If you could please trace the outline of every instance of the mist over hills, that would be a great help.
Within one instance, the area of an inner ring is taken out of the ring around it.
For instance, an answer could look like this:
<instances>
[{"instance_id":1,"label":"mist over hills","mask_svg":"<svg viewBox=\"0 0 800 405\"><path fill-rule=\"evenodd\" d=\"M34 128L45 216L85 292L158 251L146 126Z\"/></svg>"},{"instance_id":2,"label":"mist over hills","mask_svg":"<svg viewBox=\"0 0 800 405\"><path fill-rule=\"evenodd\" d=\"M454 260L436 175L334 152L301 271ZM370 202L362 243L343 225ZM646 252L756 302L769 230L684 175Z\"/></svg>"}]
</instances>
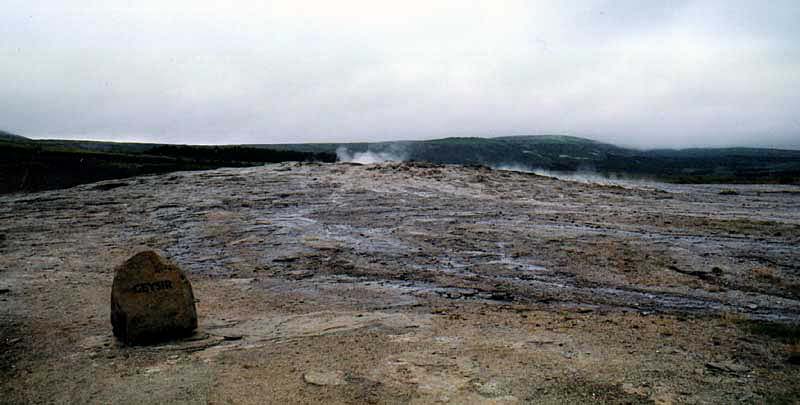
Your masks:
<instances>
[{"instance_id":1,"label":"mist over hills","mask_svg":"<svg viewBox=\"0 0 800 405\"><path fill-rule=\"evenodd\" d=\"M345 161L361 163L408 160L445 164L480 165L496 168L522 170L541 170L566 173L590 173L620 178L644 178L676 183L767 183L800 184L800 151L762 148L710 148L637 150L578 137L558 135L510 136L491 138L449 138L419 141L363 143L286 144L207 146L65 140L35 140L0 130L0 193L58 188L102 180L182 170L200 170L221 167L240 167L287 161Z\"/></svg>"},{"instance_id":2,"label":"mist over hills","mask_svg":"<svg viewBox=\"0 0 800 405\"><path fill-rule=\"evenodd\" d=\"M508 136L492 138L450 138L422 141L409 141L366 143L288 144L251 145L280 150L294 150L308 152L339 152L339 157L366 156L367 161L382 160L414 160L448 164L480 165L569 172L594 172L605 175L655 178L663 181L687 183L800 183L800 151L793 150L758 148L706 148L641 150L623 147L579 137L559 135L536 135L532 136Z\"/></svg>"}]
</instances>

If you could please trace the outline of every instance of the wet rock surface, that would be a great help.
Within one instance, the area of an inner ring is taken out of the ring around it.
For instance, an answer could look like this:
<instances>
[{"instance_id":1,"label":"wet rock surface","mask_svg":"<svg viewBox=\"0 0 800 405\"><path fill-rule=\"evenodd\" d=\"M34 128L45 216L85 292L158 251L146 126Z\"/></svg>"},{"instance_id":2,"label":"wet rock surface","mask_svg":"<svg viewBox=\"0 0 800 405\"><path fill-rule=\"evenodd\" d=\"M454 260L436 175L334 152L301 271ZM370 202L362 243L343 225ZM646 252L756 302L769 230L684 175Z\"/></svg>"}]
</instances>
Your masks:
<instances>
[{"instance_id":1,"label":"wet rock surface","mask_svg":"<svg viewBox=\"0 0 800 405\"><path fill-rule=\"evenodd\" d=\"M164 259L154 251L145 251L136 254L115 269L111 297L111 322L114 335L126 344L148 344L188 336L197 328L197 319L195 300L190 282L180 268Z\"/></svg>"},{"instance_id":2,"label":"wet rock surface","mask_svg":"<svg viewBox=\"0 0 800 405\"><path fill-rule=\"evenodd\" d=\"M488 169L411 163L375 165L291 164L150 176L79 186L72 189L0 196L0 288L0 326L1 393L11 403L165 401L204 402L410 403L649 402L668 401L705 403L766 402L798 397L799 370L788 360L792 343L754 334L740 325L764 319L789 324L800 322L800 192L792 186L684 186L642 182L598 185ZM197 292L200 330L193 338L144 347L126 347L116 342L108 329L108 303L114 266L143 249L160 250L186 272ZM303 375L322 372L311 380L347 383L314 385Z\"/></svg>"}]
</instances>

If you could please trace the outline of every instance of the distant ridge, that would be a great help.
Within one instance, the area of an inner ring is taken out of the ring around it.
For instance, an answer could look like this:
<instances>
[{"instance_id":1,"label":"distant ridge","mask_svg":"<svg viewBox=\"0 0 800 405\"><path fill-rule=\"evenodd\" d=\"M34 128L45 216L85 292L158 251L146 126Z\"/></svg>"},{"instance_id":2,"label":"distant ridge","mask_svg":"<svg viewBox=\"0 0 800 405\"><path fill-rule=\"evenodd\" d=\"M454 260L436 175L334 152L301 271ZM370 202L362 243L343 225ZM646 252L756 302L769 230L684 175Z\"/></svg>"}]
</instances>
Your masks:
<instances>
[{"instance_id":1,"label":"distant ridge","mask_svg":"<svg viewBox=\"0 0 800 405\"><path fill-rule=\"evenodd\" d=\"M294 152L232 146L196 146L61 140L34 140L0 130L0 194L62 188L109 179L118 179L134 176L192 170L205 170L223 167L241 167L262 165L268 163L306 161L335 162L336 154Z\"/></svg>"},{"instance_id":2,"label":"distant ridge","mask_svg":"<svg viewBox=\"0 0 800 405\"><path fill-rule=\"evenodd\" d=\"M6 131L0 130L0 140L13 141L31 141L31 139L26 137L14 134Z\"/></svg>"},{"instance_id":3,"label":"distant ridge","mask_svg":"<svg viewBox=\"0 0 800 405\"><path fill-rule=\"evenodd\" d=\"M558 134L487 137L455 137L418 141L395 141L387 142L279 144L210 146L168 145L70 140L35 140L0 131L0 193L12 191L20 186L2 188L17 181L2 180L18 168L20 160L38 150L42 152L39 157L60 155L57 167L74 164L73 159L81 161L106 159L101 168L81 168L81 181L95 177L116 178L146 173L258 164L272 161L299 160L328 161L340 160L366 163L390 160L411 160L445 164L478 165L517 170L564 172L588 172L615 177L632 178L649 178L672 183L765 183L800 184L800 150L738 147L717 148L663 149L644 150L622 147L585 138ZM57 170L44 177L49 188L53 182L66 184L72 182L59 180L62 171ZM277 158L279 150L299 154Z\"/></svg>"},{"instance_id":4,"label":"distant ridge","mask_svg":"<svg viewBox=\"0 0 800 405\"><path fill-rule=\"evenodd\" d=\"M515 135L513 136L507 136L493 137L489 139L492 139L514 141L528 141L542 143L577 143L598 144L603 143L591 139L567 135Z\"/></svg>"},{"instance_id":5,"label":"distant ridge","mask_svg":"<svg viewBox=\"0 0 800 405\"><path fill-rule=\"evenodd\" d=\"M527 170L538 169L563 172L584 171L613 176L647 178L656 178L663 181L681 183L773 183L800 184L800 150L757 148L707 148L642 150L622 147L585 138L565 135L542 135L504 136L491 138L471 137L457 137L420 141L407 141L364 143L278 144L251 146L282 150L334 153L342 147L350 155L368 153L404 160L414 160L448 164L483 165L499 168L511 168Z\"/></svg>"}]
</instances>

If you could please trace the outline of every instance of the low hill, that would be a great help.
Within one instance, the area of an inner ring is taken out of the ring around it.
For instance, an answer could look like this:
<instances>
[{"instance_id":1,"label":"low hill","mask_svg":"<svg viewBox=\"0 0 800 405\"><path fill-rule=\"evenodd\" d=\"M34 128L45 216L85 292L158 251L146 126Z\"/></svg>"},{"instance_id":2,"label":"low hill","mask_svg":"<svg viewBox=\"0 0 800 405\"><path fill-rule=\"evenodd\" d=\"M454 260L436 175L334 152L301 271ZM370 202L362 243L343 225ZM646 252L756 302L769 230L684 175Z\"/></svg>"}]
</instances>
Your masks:
<instances>
[{"instance_id":1,"label":"low hill","mask_svg":"<svg viewBox=\"0 0 800 405\"><path fill-rule=\"evenodd\" d=\"M320 153L298 152L234 146L193 146L58 140L33 140L22 137L0 137L0 194L22 191L33 191L63 188L102 180L123 178L133 176L191 170L202 170L223 167L241 167L288 161L320 161L333 162L337 158L331 153Z\"/></svg>"},{"instance_id":2,"label":"low hill","mask_svg":"<svg viewBox=\"0 0 800 405\"><path fill-rule=\"evenodd\" d=\"M0 141L11 141L15 142L20 141L31 141L30 139L25 137L8 132L1 130L0 131Z\"/></svg>"}]
</instances>

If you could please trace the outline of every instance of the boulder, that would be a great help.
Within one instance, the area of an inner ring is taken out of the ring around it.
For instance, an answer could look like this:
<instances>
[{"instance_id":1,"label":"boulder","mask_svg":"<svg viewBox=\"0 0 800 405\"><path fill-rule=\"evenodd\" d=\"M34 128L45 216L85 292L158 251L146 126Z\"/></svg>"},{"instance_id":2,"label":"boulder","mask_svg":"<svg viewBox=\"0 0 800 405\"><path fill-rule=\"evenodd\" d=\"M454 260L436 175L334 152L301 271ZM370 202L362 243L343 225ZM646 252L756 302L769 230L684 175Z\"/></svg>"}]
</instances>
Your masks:
<instances>
[{"instance_id":1,"label":"boulder","mask_svg":"<svg viewBox=\"0 0 800 405\"><path fill-rule=\"evenodd\" d=\"M120 340L131 345L153 343L191 335L197 327L197 321L195 301L191 285L184 273L179 267L165 260L153 251L144 251L133 256L115 269L111 298L111 321L114 335Z\"/></svg>"}]
</instances>

